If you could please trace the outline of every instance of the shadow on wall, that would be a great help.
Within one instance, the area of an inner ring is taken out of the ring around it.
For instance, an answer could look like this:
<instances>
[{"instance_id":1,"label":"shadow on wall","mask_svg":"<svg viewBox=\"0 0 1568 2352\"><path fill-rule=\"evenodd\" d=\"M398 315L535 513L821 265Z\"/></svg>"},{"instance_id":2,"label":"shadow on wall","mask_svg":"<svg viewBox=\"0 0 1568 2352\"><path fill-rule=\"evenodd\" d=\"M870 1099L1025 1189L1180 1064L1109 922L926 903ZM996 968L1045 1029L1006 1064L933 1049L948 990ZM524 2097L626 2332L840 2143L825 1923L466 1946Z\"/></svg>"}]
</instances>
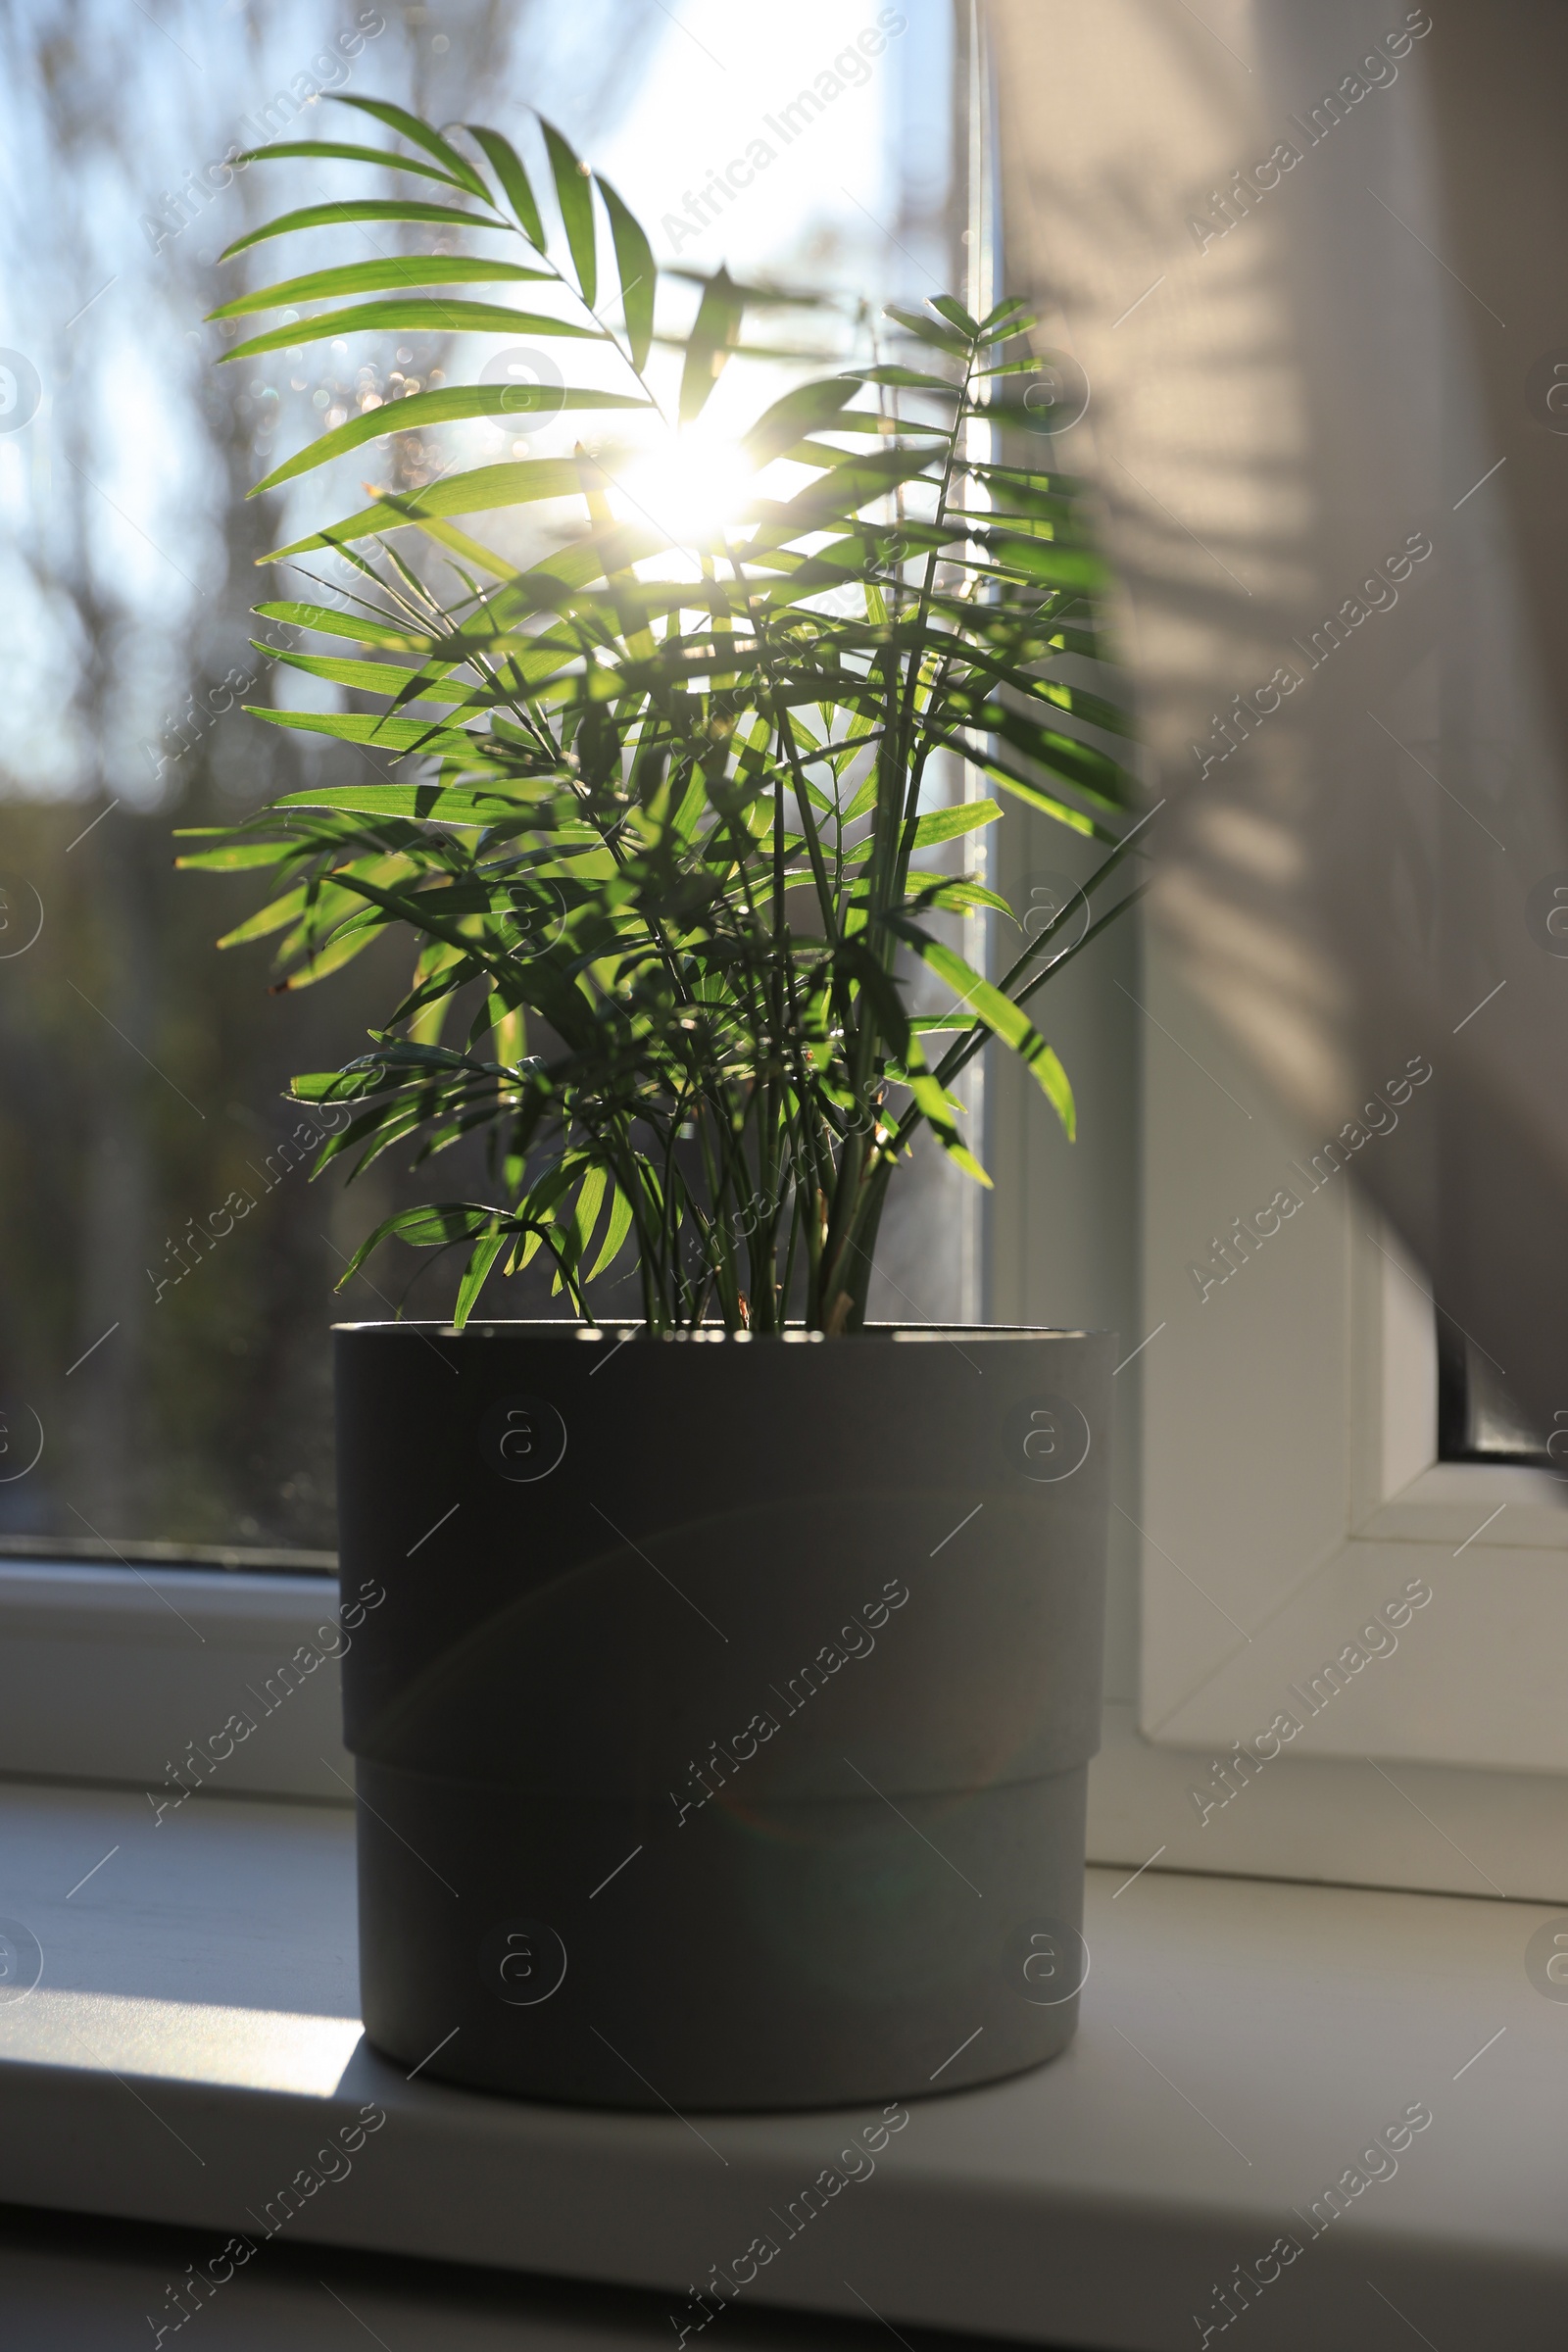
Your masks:
<instances>
[{"instance_id":1,"label":"shadow on wall","mask_svg":"<svg viewBox=\"0 0 1568 2352\"><path fill-rule=\"evenodd\" d=\"M1152 910L1190 989L1312 1132L1338 1133L1385 1069L1419 1054L1434 1063L1433 1116L1392 1140L1367 1179L1458 1317L1509 1365L1513 1387L1545 1420L1568 1394L1541 1286L1568 1281L1543 1264L1568 1172L1561 950L1549 928L1568 870L1560 720L1541 648L1557 641L1549 552L1568 519L1568 437L1554 413L1547 225L1568 211L1558 140L1542 116L1568 64L1568 26L1519 5L1443 15L1391 7L1377 35L1345 0L1301 12L1279 0L1189 11L1175 0L1111 0L1088 13L1049 0L992 0L1004 152L1009 277L1046 301L1042 340L1071 353L1089 378L1088 413L1060 441L1062 466L1102 485L1147 732L1166 799Z\"/></svg>"}]
</instances>

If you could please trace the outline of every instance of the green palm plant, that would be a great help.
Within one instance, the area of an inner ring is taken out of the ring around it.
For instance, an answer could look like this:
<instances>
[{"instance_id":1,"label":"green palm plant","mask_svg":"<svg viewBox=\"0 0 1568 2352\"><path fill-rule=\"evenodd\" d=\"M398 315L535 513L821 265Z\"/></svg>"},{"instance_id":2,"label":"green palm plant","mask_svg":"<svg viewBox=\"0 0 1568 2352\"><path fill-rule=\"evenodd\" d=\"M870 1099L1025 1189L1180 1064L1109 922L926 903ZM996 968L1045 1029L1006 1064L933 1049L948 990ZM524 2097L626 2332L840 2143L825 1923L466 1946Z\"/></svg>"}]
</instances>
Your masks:
<instances>
[{"instance_id":1,"label":"green palm plant","mask_svg":"<svg viewBox=\"0 0 1568 2352\"><path fill-rule=\"evenodd\" d=\"M281 659L384 710L256 714L394 755L407 774L292 793L180 858L187 867L271 876L274 896L220 945L282 933L278 986L314 983L398 926L417 943L411 985L365 1055L294 1082L297 1101L348 1108L318 1166L348 1156L352 1173L407 1141L418 1165L473 1134L485 1139L489 1197L404 1209L368 1236L353 1266L384 1240L467 1250L455 1312L461 1327L488 1280L549 1250L573 1309L591 1320L591 1289L633 1248L646 1326L780 1332L788 1315L829 1336L859 1327L887 1188L922 1125L972 1179L990 1182L965 1142L953 1082L991 1037L1019 1054L1072 1136L1069 1080L1025 1006L1138 891L1052 954L1066 908L989 980L941 936L942 917L1010 909L976 874L949 871L942 851L1002 816L992 799L931 805L947 754L1106 853L1083 890L1093 900L1134 851L1132 773L1094 739L1126 733L1117 702L1062 677L1102 659L1103 572L1083 523L1081 486L1054 471L1016 379L1037 374L1023 303L1005 300L979 320L946 296L890 316L916 366L879 362L797 384L739 437L744 467L783 483L679 537L618 495L613 452L475 466L373 504L267 560L339 549L362 579L352 604L264 603L267 619L357 645L358 658L291 651ZM500 133L473 125L470 151L396 105L349 97L411 151L281 141L250 160L334 156L440 181L443 201L323 203L274 219L229 252L289 232L392 220L438 232L444 250L318 270L223 304L220 320L289 306L285 321L228 351L230 361L366 329L569 338L607 385L451 384L370 408L311 443L255 486L258 495L368 440L458 419L616 410L689 440L724 366L759 354L741 341L746 314L803 299L709 275L684 334L656 336L661 283L646 234L614 190L541 123L561 228L549 236L524 162ZM581 523L528 568L472 539L453 518L567 499ZM921 962L954 998L947 1013L911 1012L908 983ZM525 283L543 311L454 295L452 287ZM451 250L456 230L521 243L520 263ZM416 526L427 546L422 572L392 541ZM650 376L679 364L667 419Z\"/></svg>"}]
</instances>

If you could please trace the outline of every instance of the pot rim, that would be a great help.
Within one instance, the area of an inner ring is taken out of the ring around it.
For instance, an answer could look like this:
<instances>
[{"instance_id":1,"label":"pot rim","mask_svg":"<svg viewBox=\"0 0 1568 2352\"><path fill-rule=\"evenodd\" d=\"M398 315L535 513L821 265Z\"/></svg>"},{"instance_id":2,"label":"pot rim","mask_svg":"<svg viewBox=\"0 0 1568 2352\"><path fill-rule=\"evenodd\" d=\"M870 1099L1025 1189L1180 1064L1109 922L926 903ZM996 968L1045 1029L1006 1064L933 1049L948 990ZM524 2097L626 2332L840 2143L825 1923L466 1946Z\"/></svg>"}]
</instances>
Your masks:
<instances>
[{"instance_id":1,"label":"pot rim","mask_svg":"<svg viewBox=\"0 0 1568 2352\"><path fill-rule=\"evenodd\" d=\"M405 1334L458 1340L517 1336L570 1338L591 1344L612 1339L617 1345L636 1340L674 1344L818 1344L828 1335L792 1324L780 1334L731 1333L718 1323L656 1335L640 1323L624 1322L589 1326L565 1317L471 1320L461 1332L449 1321L392 1318L330 1325L333 1337ZM849 1341L875 1339L897 1342L1063 1339L1084 1340L1112 1337L1108 1331L1069 1327L954 1323L906 1324L878 1322L836 1338Z\"/></svg>"}]
</instances>

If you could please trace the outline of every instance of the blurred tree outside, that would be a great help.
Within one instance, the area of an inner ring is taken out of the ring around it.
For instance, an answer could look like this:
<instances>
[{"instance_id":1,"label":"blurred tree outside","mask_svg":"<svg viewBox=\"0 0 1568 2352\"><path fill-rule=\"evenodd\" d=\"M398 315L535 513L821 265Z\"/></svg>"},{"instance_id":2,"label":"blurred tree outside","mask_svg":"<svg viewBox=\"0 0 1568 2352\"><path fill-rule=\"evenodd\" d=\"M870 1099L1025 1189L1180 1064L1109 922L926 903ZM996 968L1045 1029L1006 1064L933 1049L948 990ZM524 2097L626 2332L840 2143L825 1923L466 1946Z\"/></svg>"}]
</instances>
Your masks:
<instances>
[{"instance_id":1,"label":"blurred tree outside","mask_svg":"<svg viewBox=\"0 0 1568 2352\"><path fill-rule=\"evenodd\" d=\"M253 601L279 588L255 561L284 536L281 501L245 502L272 450L439 366L440 349L310 347L238 375L216 367L223 337L202 318L243 282L216 257L276 201L283 165L228 170L225 155L270 136L343 137L311 90L334 86L397 97L439 119L484 114L499 87L550 82L564 119L601 132L624 100L658 20L624 4L588 10L600 38L562 49L543 38L544 0L386 12L318 6L168 12L167 24L98 0L17 9L0 33L8 131L6 413L6 719L0 742L0 1538L83 1547L140 1542L319 1553L332 1544L329 1319L389 1313L397 1302L363 1281L334 1300L343 1256L410 1183L391 1159L356 1188L309 1184L301 1114L279 1100L289 1075L350 1052L404 978L390 945L324 994L270 997L265 946L218 956L213 942L247 911L234 890L173 873L173 826L222 821L353 757L246 718L239 704L273 700L277 682L251 648ZM393 442L397 487L423 479L415 435ZM445 1311L440 1272L411 1301L415 1311ZM31 365L43 394L27 417ZM550 1311L547 1293L511 1311Z\"/></svg>"}]
</instances>

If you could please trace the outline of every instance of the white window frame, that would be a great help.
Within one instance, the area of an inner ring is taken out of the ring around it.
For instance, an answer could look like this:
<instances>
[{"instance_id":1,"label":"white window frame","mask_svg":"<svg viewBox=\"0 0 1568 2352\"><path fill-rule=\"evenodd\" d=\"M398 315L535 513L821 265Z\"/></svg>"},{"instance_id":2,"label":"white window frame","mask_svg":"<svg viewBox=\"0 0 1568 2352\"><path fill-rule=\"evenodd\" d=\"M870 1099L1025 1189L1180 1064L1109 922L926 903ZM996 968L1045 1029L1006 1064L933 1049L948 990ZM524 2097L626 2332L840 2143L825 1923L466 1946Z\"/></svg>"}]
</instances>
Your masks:
<instances>
[{"instance_id":1,"label":"white window frame","mask_svg":"<svg viewBox=\"0 0 1568 2352\"><path fill-rule=\"evenodd\" d=\"M1563 1900L1568 1890L1562 1825L1568 1738L1560 1697L1560 1661L1568 1651L1568 1483L1529 1466L1438 1461L1436 1313L1418 1275L1352 1178L1338 1174L1312 1195L1287 1168L1322 1146L1290 1126L1151 938L1144 970L1142 1321L1142 1423L1137 1500L1119 1499L1136 1524L1140 1631L1136 1696L1112 1683L1092 1811L1092 1849L1102 1858L1197 1868ZM1209 1244L1294 1180L1303 1205L1230 1279L1202 1294L1190 1266L1209 1259ZM1352 1663L1331 1700L1311 1679L1413 1582L1432 1592L1396 1634L1397 1649ZM1258 1739L1282 1711L1300 1725L1287 1740Z\"/></svg>"},{"instance_id":2,"label":"white window frame","mask_svg":"<svg viewBox=\"0 0 1568 2352\"><path fill-rule=\"evenodd\" d=\"M203 1792L352 1803L352 1764L342 1745L339 1657L354 1636L342 1622L335 1576L54 1560L0 1562L0 1776L131 1786L144 1790L155 1822Z\"/></svg>"}]
</instances>

